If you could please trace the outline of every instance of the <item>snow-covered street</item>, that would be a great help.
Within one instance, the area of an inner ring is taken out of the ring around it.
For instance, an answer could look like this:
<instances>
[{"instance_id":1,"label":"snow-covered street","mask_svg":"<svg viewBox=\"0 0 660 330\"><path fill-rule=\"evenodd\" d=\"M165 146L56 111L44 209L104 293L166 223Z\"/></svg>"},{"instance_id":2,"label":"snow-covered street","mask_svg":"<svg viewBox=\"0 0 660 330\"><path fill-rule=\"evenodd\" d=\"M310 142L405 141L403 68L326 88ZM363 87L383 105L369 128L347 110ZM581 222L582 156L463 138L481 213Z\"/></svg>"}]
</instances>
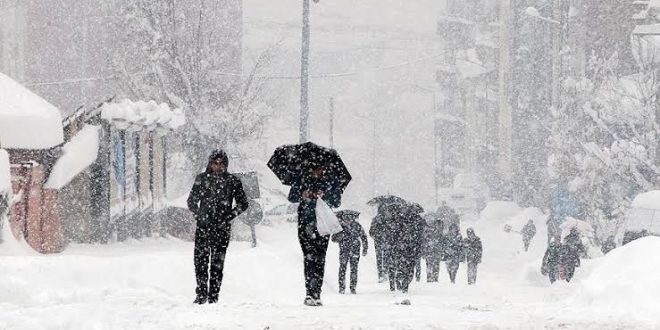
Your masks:
<instances>
[{"instance_id":1,"label":"snow-covered street","mask_svg":"<svg viewBox=\"0 0 660 330\"><path fill-rule=\"evenodd\" d=\"M148 239L104 246L79 245L70 247L60 255L38 255L13 244L0 245L0 329L634 329L655 328L660 320L652 300L627 300L634 292L623 292L631 279L619 278L622 291L597 294L597 285L588 274L606 258L585 261L572 284L559 283L552 286L538 272L545 241L544 232L537 236L529 253L524 255L519 237L501 231L502 219L487 223L483 218L473 226L484 242L485 254L476 287L467 287L464 264L459 271L458 285L450 285L446 273L442 272L440 283L413 282L410 294L411 306L395 305L400 298L389 293L386 283L377 284L373 250L361 261L358 295L341 295L337 293L337 245L330 244L323 298L325 307L316 308L303 306L304 290L302 275L302 259L293 224L287 223L259 227L260 246L252 250L247 242L232 242L228 252L219 305L192 305L194 296L194 276L192 258L193 243L170 239ZM506 222L515 225L528 216L539 216L535 210L527 210ZM620 305L610 305L607 298L613 294L622 300Z\"/></svg>"}]
</instances>

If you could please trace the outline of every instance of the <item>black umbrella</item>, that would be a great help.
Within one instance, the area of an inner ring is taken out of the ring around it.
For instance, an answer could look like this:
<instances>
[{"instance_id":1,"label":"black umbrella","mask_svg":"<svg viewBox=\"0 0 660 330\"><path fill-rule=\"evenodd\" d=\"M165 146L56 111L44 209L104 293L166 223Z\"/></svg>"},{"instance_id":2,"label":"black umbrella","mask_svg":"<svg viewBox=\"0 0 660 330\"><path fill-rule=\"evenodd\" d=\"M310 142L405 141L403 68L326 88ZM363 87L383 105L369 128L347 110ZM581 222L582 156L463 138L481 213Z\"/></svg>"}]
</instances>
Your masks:
<instances>
[{"instance_id":1,"label":"black umbrella","mask_svg":"<svg viewBox=\"0 0 660 330\"><path fill-rule=\"evenodd\" d=\"M368 200L367 205L373 206L378 205L387 205L385 206L394 205L406 205L407 203L405 200L397 196L391 195L381 195L383 196L379 196L372 198L369 202Z\"/></svg>"},{"instance_id":2,"label":"black umbrella","mask_svg":"<svg viewBox=\"0 0 660 330\"><path fill-rule=\"evenodd\" d=\"M331 182L335 182L338 188L343 192L352 178L340 156L335 150L323 147L307 141L306 143L294 145L285 145L277 148L274 152L267 165L284 185L292 186L300 183L303 176L316 167L323 166L325 170L324 176Z\"/></svg>"}]
</instances>

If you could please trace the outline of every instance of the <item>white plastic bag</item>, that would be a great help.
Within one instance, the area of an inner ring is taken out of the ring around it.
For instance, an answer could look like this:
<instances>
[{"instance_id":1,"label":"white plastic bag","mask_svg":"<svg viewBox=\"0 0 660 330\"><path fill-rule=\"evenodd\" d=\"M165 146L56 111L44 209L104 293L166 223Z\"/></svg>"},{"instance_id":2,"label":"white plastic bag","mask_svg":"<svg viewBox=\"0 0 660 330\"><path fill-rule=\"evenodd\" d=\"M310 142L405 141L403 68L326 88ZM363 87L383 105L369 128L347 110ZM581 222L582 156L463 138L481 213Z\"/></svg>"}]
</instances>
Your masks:
<instances>
[{"instance_id":1,"label":"white plastic bag","mask_svg":"<svg viewBox=\"0 0 660 330\"><path fill-rule=\"evenodd\" d=\"M319 199L317 200L316 211L317 229L320 235L325 236L330 235L341 232L343 230L335 214L323 200Z\"/></svg>"}]
</instances>

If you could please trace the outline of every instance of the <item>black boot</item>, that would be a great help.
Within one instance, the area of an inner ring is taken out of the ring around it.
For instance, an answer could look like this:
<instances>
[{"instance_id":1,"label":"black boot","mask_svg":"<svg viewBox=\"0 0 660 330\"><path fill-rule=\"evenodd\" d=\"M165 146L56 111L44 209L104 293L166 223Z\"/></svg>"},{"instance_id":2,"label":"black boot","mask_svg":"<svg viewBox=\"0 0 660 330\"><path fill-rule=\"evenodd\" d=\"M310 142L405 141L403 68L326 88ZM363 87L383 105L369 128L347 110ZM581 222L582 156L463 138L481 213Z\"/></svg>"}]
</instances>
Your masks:
<instances>
[{"instance_id":1,"label":"black boot","mask_svg":"<svg viewBox=\"0 0 660 330\"><path fill-rule=\"evenodd\" d=\"M207 297L203 295L197 295L196 299L194 300L194 304L203 304L207 303Z\"/></svg>"}]
</instances>

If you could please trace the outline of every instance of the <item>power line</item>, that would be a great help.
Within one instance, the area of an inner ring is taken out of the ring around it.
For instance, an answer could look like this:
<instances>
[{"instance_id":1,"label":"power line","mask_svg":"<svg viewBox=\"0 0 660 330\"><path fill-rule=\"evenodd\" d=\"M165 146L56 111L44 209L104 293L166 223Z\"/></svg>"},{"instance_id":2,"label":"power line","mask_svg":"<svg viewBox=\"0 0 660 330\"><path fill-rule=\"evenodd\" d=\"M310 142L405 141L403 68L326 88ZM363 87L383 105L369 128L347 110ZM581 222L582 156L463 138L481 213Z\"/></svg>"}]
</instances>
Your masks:
<instances>
[{"instance_id":1,"label":"power line","mask_svg":"<svg viewBox=\"0 0 660 330\"><path fill-rule=\"evenodd\" d=\"M333 73L310 75L310 79L327 79L338 78L357 75L366 72L376 72L389 70L414 64L443 56L443 54L436 54L419 58L392 65L365 69L361 70ZM56 81L44 82L38 82L26 83L25 86L30 87L61 85L73 84L83 82L103 81L116 80L120 77L113 75L111 76L100 77L78 78L68 79ZM298 75L256 75L253 77L270 80L298 80L302 78ZM219 75L241 77L248 77L244 74L220 71L210 71ZM136 73L135 76L144 75L148 75L151 73Z\"/></svg>"}]
</instances>

